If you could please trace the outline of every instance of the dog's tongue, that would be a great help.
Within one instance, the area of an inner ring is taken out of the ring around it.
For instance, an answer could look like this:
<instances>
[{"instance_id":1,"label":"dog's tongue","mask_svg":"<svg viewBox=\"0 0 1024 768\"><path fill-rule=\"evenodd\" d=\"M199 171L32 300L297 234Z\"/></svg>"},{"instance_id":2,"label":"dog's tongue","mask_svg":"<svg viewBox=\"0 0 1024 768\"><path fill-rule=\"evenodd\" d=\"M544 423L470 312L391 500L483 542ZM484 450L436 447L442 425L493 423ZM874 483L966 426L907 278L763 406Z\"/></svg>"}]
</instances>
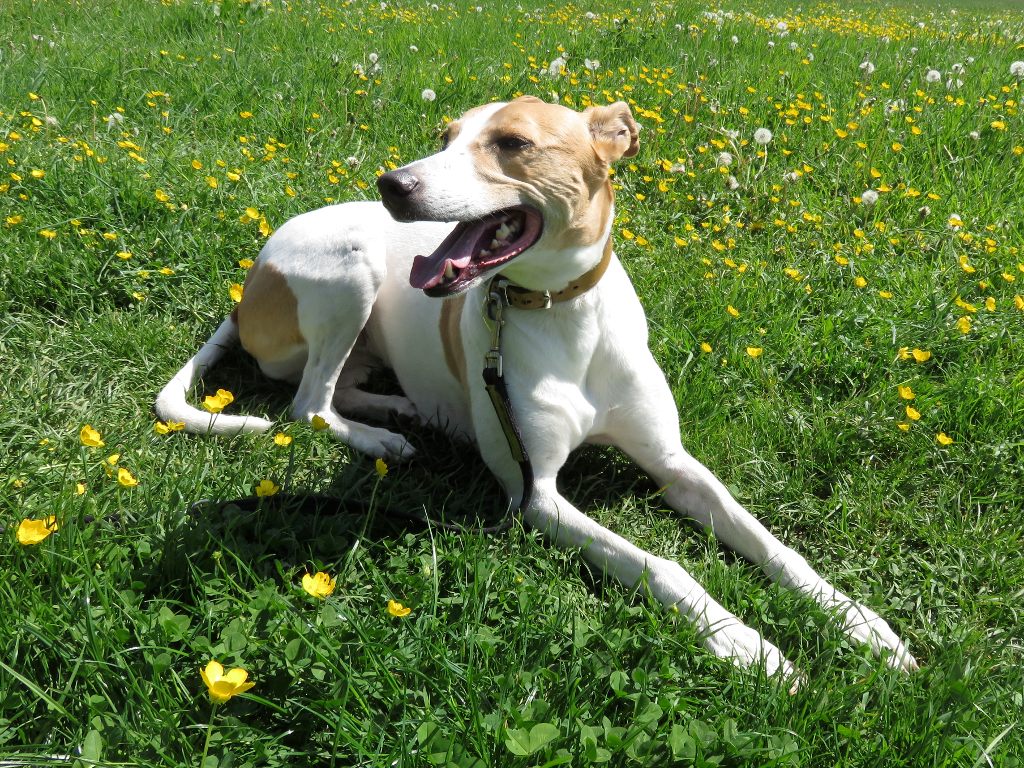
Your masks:
<instances>
[{"instance_id":1,"label":"dog's tongue","mask_svg":"<svg viewBox=\"0 0 1024 768\"><path fill-rule=\"evenodd\" d=\"M459 223L434 252L427 256L417 255L414 260L409 279L411 286L421 290L426 290L435 286L442 282L449 261L453 268L464 268L470 263L476 251L477 246L485 230L493 225L493 221L488 219L478 221Z\"/></svg>"}]
</instances>

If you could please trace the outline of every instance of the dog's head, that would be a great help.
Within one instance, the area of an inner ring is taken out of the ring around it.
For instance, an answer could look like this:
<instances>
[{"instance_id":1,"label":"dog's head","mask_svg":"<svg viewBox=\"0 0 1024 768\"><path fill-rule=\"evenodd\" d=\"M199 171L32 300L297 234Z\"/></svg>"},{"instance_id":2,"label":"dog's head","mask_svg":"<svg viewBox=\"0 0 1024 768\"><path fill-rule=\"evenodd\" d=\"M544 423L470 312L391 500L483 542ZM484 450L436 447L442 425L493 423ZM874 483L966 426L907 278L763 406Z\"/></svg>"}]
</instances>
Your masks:
<instances>
[{"instance_id":1,"label":"dog's head","mask_svg":"<svg viewBox=\"0 0 1024 768\"><path fill-rule=\"evenodd\" d=\"M557 289L592 266L593 252L600 256L611 225L612 191L608 176L609 166L622 157L634 155L638 148L638 129L627 104L620 102L579 112L530 97L476 107L448 125L440 152L381 176L377 183L387 210L399 221L453 221L459 224L434 253L416 258L409 278L412 285L435 297L458 294L499 269L513 281L530 288Z\"/></svg>"}]
</instances>

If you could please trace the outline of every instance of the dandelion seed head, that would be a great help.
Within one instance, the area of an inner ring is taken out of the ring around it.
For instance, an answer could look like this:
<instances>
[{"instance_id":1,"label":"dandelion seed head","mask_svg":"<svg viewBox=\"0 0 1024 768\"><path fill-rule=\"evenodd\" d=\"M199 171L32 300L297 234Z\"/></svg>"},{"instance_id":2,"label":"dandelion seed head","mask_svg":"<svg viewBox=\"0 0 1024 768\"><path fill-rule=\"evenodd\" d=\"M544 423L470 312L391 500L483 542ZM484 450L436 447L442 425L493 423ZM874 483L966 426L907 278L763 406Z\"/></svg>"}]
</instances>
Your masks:
<instances>
[{"instance_id":1,"label":"dandelion seed head","mask_svg":"<svg viewBox=\"0 0 1024 768\"><path fill-rule=\"evenodd\" d=\"M1010 68L1009 70L1011 75L1019 79L1024 79L1024 61L1015 61L1010 64Z\"/></svg>"},{"instance_id":2,"label":"dandelion seed head","mask_svg":"<svg viewBox=\"0 0 1024 768\"><path fill-rule=\"evenodd\" d=\"M760 127L754 133L754 138L755 142L763 146L769 144L774 136L768 128Z\"/></svg>"},{"instance_id":3,"label":"dandelion seed head","mask_svg":"<svg viewBox=\"0 0 1024 768\"><path fill-rule=\"evenodd\" d=\"M425 101L429 102L433 102L436 98L436 92L429 88L425 88L421 93L421 98Z\"/></svg>"},{"instance_id":4,"label":"dandelion seed head","mask_svg":"<svg viewBox=\"0 0 1024 768\"><path fill-rule=\"evenodd\" d=\"M872 189L869 189L862 193L861 198L863 204L870 207L876 204L879 197L878 192Z\"/></svg>"},{"instance_id":5,"label":"dandelion seed head","mask_svg":"<svg viewBox=\"0 0 1024 768\"><path fill-rule=\"evenodd\" d=\"M941 72L935 69L929 69L926 74L925 77L926 82L931 83L936 83L941 81L942 77Z\"/></svg>"}]
</instances>

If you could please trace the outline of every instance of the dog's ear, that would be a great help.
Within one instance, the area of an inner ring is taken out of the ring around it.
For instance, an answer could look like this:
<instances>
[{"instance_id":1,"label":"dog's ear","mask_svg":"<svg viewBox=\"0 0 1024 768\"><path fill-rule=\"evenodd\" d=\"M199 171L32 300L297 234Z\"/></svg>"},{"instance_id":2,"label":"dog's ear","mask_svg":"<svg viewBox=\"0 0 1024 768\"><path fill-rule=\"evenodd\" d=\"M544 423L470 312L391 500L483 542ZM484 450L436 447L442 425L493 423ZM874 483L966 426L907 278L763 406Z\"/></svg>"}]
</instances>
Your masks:
<instances>
[{"instance_id":1,"label":"dog's ear","mask_svg":"<svg viewBox=\"0 0 1024 768\"><path fill-rule=\"evenodd\" d=\"M630 157L636 154L639 148L638 127L633 117L629 106L625 102L619 101L608 106L592 107L585 110L584 114L587 119L595 150L604 162L611 164L623 157Z\"/></svg>"}]
</instances>

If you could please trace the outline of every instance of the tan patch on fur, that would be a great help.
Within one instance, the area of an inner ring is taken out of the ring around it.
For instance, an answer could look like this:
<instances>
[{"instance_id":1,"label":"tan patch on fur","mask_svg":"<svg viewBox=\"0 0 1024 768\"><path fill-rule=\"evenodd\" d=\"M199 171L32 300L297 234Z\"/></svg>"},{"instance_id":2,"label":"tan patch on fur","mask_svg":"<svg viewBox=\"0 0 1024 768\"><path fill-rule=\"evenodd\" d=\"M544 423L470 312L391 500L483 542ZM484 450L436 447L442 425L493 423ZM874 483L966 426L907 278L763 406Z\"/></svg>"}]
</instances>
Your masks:
<instances>
[{"instance_id":1,"label":"tan patch on fur","mask_svg":"<svg viewBox=\"0 0 1024 768\"><path fill-rule=\"evenodd\" d=\"M444 300L441 307L439 327L446 365L451 373L459 382L463 390L467 390L467 379L466 364L461 336L460 324L466 297L464 293L450 299Z\"/></svg>"},{"instance_id":2,"label":"tan patch on fur","mask_svg":"<svg viewBox=\"0 0 1024 768\"><path fill-rule=\"evenodd\" d=\"M238 325L241 343L245 350L262 362L273 362L291 357L297 348L306 345L299 328L297 313L297 299L283 274L276 267L257 262L251 269L245 281L242 300L233 312Z\"/></svg>"},{"instance_id":3,"label":"tan patch on fur","mask_svg":"<svg viewBox=\"0 0 1024 768\"><path fill-rule=\"evenodd\" d=\"M608 175L608 162L597 150L590 127L588 114L534 99L522 98L510 103L495 114L476 140L473 150L477 160L477 169L490 183L515 185L524 189L528 197L544 196L543 205L547 232L555 233L549 247L561 249L592 245L602 239L606 231L613 200L613 191ZM501 139L511 137L526 139L533 146L523 150L502 150L496 143Z\"/></svg>"}]
</instances>

